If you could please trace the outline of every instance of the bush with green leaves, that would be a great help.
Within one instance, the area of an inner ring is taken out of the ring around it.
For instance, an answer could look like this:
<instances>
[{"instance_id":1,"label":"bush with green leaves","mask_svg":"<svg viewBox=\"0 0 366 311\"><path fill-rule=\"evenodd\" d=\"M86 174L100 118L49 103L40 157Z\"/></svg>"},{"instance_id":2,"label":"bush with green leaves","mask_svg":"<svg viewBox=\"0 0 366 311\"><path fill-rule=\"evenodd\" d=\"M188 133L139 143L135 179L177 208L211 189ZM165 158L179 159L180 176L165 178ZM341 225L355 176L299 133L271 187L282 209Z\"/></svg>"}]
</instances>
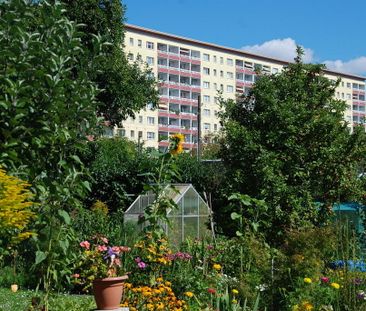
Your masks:
<instances>
[{"instance_id":1,"label":"bush with green leaves","mask_svg":"<svg viewBox=\"0 0 366 311\"><path fill-rule=\"evenodd\" d=\"M297 59L278 74L260 76L248 95L243 95L236 100L227 100L222 103L224 109L221 114L224 138L222 139L220 155L227 169L225 190L226 194L237 193L246 194L254 198L264 200L269 208L265 216L271 225L264 231L268 242L275 246L282 243L287 229L321 224L330 220L331 214L331 206L342 198L355 199L359 194L359 163L363 160L366 149L365 129L357 126L352 133L344 120L345 102L335 98L334 94L339 81L333 81L324 76L324 65L304 64L301 59L303 52L299 47ZM227 199L223 198L223 203L216 208L219 216L223 205L227 205ZM224 231L230 228L230 224L222 223ZM218 223L226 218L218 216Z\"/></svg>"}]
</instances>

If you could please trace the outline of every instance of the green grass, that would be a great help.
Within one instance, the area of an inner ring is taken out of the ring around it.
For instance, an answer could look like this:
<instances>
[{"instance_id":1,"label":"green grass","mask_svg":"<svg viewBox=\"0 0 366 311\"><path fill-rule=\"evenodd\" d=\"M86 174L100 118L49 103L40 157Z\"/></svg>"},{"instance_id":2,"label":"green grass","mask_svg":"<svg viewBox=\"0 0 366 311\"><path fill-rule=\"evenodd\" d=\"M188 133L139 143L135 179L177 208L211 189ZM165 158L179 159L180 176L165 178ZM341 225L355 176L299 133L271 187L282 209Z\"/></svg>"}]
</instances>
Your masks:
<instances>
[{"instance_id":1,"label":"green grass","mask_svg":"<svg viewBox=\"0 0 366 311\"><path fill-rule=\"evenodd\" d=\"M50 305L49 309L52 311L89 311L95 309L96 307L93 297L85 295L79 296L77 295L55 294L50 297ZM31 305L31 298L37 296L34 291L26 290L20 290L15 293L11 292L10 288L0 288L0 311L23 311L32 310L34 309L29 309ZM40 296L41 292L37 295Z\"/></svg>"}]
</instances>

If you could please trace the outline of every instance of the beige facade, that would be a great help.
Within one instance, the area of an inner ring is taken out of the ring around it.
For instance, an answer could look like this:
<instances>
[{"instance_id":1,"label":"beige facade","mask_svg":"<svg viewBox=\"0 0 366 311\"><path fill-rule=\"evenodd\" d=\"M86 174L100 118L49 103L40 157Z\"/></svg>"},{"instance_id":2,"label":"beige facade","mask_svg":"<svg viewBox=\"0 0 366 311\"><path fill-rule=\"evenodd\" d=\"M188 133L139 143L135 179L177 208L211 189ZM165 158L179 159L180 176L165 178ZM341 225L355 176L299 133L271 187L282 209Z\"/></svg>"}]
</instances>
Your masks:
<instances>
[{"instance_id":1,"label":"beige facade","mask_svg":"<svg viewBox=\"0 0 366 311\"><path fill-rule=\"evenodd\" d=\"M256 79L255 68L260 66L262 73L278 73L289 63L280 60L247 53L243 51L194 40L126 24L125 43L125 49L131 61L139 57L152 68L153 73L159 81L160 104L158 109L153 110L147 105L146 109L138 113L135 119L131 118L123 122L123 128L114 129L114 135L125 136L131 140L143 142L144 146L165 149L168 145L168 136L174 133L182 133L185 137L184 149L192 149L197 147L198 127L197 119L198 105L198 96L201 96L201 136L204 141L220 129L217 113L220 109L217 100L219 90L224 98L235 98L236 93L240 93L248 91ZM358 123L362 123L365 116L365 78L348 74L326 71L326 75L331 79L342 78L341 83L336 92L336 97L346 101L348 106L345 116L351 127Z\"/></svg>"}]
</instances>

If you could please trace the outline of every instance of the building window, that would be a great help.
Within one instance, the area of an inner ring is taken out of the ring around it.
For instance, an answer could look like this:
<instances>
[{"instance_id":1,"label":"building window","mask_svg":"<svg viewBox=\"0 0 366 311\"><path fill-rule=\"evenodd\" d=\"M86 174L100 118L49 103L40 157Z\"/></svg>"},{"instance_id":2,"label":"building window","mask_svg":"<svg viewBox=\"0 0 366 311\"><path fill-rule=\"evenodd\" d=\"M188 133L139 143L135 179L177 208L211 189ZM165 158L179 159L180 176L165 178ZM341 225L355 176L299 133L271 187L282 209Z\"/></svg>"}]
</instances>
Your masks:
<instances>
[{"instance_id":1,"label":"building window","mask_svg":"<svg viewBox=\"0 0 366 311\"><path fill-rule=\"evenodd\" d=\"M224 71L221 70L220 73L220 77L224 77Z\"/></svg>"},{"instance_id":2,"label":"building window","mask_svg":"<svg viewBox=\"0 0 366 311\"><path fill-rule=\"evenodd\" d=\"M224 62L223 57L220 57L220 64L223 64Z\"/></svg>"},{"instance_id":3,"label":"building window","mask_svg":"<svg viewBox=\"0 0 366 311\"><path fill-rule=\"evenodd\" d=\"M351 83L347 83L347 88L351 88Z\"/></svg>"},{"instance_id":4,"label":"building window","mask_svg":"<svg viewBox=\"0 0 366 311\"><path fill-rule=\"evenodd\" d=\"M203 67L203 72L205 75L209 75L210 73L210 69L206 67Z\"/></svg>"},{"instance_id":5,"label":"building window","mask_svg":"<svg viewBox=\"0 0 366 311\"><path fill-rule=\"evenodd\" d=\"M203 115L209 117L210 115L210 110L208 109L204 109L203 111Z\"/></svg>"},{"instance_id":6,"label":"building window","mask_svg":"<svg viewBox=\"0 0 366 311\"><path fill-rule=\"evenodd\" d=\"M210 61L210 55L209 54L205 54L204 52L203 56L203 60L206 61Z\"/></svg>"},{"instance_id":7,"label":"building window","mask_svg":"<svg viewBox=\"0 0 366 311\"><path fill-rule=\"evenodd\" d=\"M210 83L205 81L203 83L203 88L208 89L210 88Z\"/></svg>"},{"instance_id":8,"label":"building window","mask_svg":"<svg viewBox=\"0 0 366 311\"><path fill-rule=\"evenodd\" d=\"M125 137L125 129L117 129L117 135L120 137Z\"/></svg>"},{"instance_id":9,"label":"building window","mask_svg":"<svg viewBox=\"0 0 366 311\"><path fill-rule=\"evenodd\" d=\"M348 93L347 95L347 99L350 100L351 98L351 94Z\"/></svg>"},{"instance_id":10,"label":"building window","mask_svg":"<svg viewBox=\"0 0 366 311\"><path fill-rule=\"evenodd\" d=\"M215 104L219 104L219 97L214 96L216 97L214 97L214 102ZM215 114L216 116L216 111Z\"/></svg>"},{"instance_id":11,"label":"building window","mask_svg":"<svg viewBox=\"0 0 366 311\"><path fill-rule=\"evenodd\" d=\"M130 46L133 46L134 44L134 39L133 38L129 38L129 42Z\"/></svg>"},{"instance_id":12,"label":"building window","mask_svg":"<svg viewBox=\"0 0 366 311\"><path fill-rule=\"evenodd\" d=\"M146 59L147 64L152 66L153 64L154 66L154 58L152 57L147 56Z\"/></svg>"},{"instance_id":13,"label":"building window","mask_svg":"<svg viewBox=\"0 0 366 311\"><path fill-rule=\"evenodd\" d=\"M272 68L272 72L273 74L277 74L278 72L278 68Z\"/></svg>"},{"instance_id":14,"label":"building window","mask_svg":"<svg viewBox=\"0 0 366 311\"><path fill-rule=\"evenodd\" d=\"M217 56L215 54L213 57L213 62L216 63L217 61Z\"/></svg>"},{"instance_id":15,"label":"building window","mask_svg":"<svg viewBox=\"0 0 366 311\"><path fill-rule=\"evenodd\" d=\"M146 109L151 110L153 110L154 106L153 107L153 103L149 102L151 103L149 103L146 105Z\"/></svg>"},{"instance_id":16,"label":"building window","mask_svg":"<svg viewBox=\"0 0 366 311\"><path fill-rule=\"evenodd\" d=\"M133 138L135 137L135 132L136 131L132 130L130 132L130 137Z\"/></svg>"},{"instance_id":17,"label":"building window","mask_svg":"<svg viewBox=\"0 0 366 311\"><path fill-rule=\"evenodd\" d=\"M155 118L153 117L147 117L147 124L151 125L155 124Z\"/></svg>"},{"instance_id":18,"label":"building window","mask_svg":"<svg viewBox=\"0 0 366 311\"><path fill-rule=\"evenodd\" d=\"M217 83L215 83L213 84L214 90L217 90Z\"/></svg>"},{"instance_id":19,"label":"building window","mask_svg":"<svg viewBox=\"0 0 366 311\"><path fill-rule=\"evenodd\" d=\"M203 98L203 102L208 103L210 103L210 96L206 95L204 95Z\"/></svg>"},{"instance_id":20,"label":"building window","mask_svg":"<svg viewBox=\"0 0 366 311\"><path fill-rule=\"evenodd\" d=\"M154 49L154 43L152 42L148 42L150 41L146 42L146 48L149 49Z\"/></svg>"},{"instance_id":21,"label":"building window","mask_svg":"<svg viewBox=\"0 0 366 311\"><path fill-rule=\"evenodd\" d=\"M209 132L210 128L211 128L209 123L204 123L204 127L203 125L204 129L204 130L208 130Z\"/></svg>"},{"instance_id":22,"label":"building window","mask_svg":"<svg viewBox=\"0 0 366 311\"><path fill-rule=\"evenodd\" d=\"M133 61L134 59L134 55L131 53L129 53L128 56L128 60Z\"/></svg>"},{"instance_id":23,"label":"building window","mask_svg":"<svg viewBox=\"0 0 366 311\"><path fill-rule=\"evenodd\" d=\"M227 65L229 66L233 66L233 59L229 59L228 57L227 61Z\"/></svg>"},{"instance_id":24,"label":"building window","mask_svg":"<svg viewBox=\"0 0 366 311\"><path fill-rule=\"evenodd\" d=\"M142 45L142 40L138 40L138 47L140 47L141 49Z\"/></svg>"},{"instance_id":25,"label":"building window","mask_svg":"<svg viewBox=\"0 0 366 311\"><path fill-rule=\"evenodd\" d=\"M217 131L218 129L218 125L216 124L214 124L214 131Z\"/></svg>"},{"instance_id":26,"label":"building window","mask_svg":"<svg viewBox=\"0 0 366 311\"><path fill-rule=\"evenodd\" d=\"M343 88L345 85L345 84L342 80L341 84Z\"/></svg>"},{"instance_id":27,"label":"building window","mask_svg":"<svg viewBox=\"0 0 366 311\"><path fill-rule=\"evenodd\" d=\"M233 79L234 75L233 77L233 72L227 72L227 78L229 79Z\"/></svg>"},{"instance_id":28,"label":"building window","mask_svg":"<svg viewBox=\"0 0 366 311\"><path fill-rule=\"evenodd\" d=\"M139 116L139 123L143 123L143 116Z\"/></svg>"},{"instance_id":29,"label":"building window","mask_svg":"<svg viewBox=\"0 0 366 311\"><path fill-rule=\"evenodd\" d=\"M227 85L227 92L229 93L233 93L233 86L229 85Z\"/></svg>"},{"instance_id":30,"label":"building window","mask_svg":"<svg viewBox=\"0 0 366 311\"><path fill-rule=\"evenodd\" d=\"M147 132L147 140L154 140L155 138L155 132Z\"/></svg>"},{"instance_id":31,"label":"building window","mask_svg":"<svg viewBox=\"0 0 366 311\"><path fill-rule=\"evenodd\" d=\"M104 136L109 137L113 137L113 128L109 127L105 127L104 130Z\"/></svg>"},{"instance_id":32,"label":"building window","mask_svg":"<svg viewBox=\"0 0 366 311\"><path fill-rule=\"evenodd\" d=\"M217 70L215 69L213 69L213 75L216 76L217 76Z\"/></svg>"}]
</instances>

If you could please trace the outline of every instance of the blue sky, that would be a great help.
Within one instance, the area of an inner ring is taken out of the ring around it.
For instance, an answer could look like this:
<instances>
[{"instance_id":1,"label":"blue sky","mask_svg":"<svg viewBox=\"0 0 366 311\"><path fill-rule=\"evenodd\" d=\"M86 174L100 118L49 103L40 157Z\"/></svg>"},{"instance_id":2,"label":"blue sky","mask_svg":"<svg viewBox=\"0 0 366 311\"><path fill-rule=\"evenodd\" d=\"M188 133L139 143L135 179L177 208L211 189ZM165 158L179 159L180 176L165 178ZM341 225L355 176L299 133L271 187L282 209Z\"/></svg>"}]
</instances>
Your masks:
<instances>
[{"instance_id":1,"label":"blue sky","mask_svg":"<svg viewBox=\"0 0 366 311\"><path fill-rule=\"evenodd\" d=\"M362 75L366 75L366 42L365 37L366 25L366 0L250 0L126 0L122 1L127 7L126 19L128 23L199 40L235 48L242 48L248 51L287 60L293 60L296 43L303 46L306 52L305 60L320 63L326 63L329 69Z\"/></svg>"}]
</instances>

